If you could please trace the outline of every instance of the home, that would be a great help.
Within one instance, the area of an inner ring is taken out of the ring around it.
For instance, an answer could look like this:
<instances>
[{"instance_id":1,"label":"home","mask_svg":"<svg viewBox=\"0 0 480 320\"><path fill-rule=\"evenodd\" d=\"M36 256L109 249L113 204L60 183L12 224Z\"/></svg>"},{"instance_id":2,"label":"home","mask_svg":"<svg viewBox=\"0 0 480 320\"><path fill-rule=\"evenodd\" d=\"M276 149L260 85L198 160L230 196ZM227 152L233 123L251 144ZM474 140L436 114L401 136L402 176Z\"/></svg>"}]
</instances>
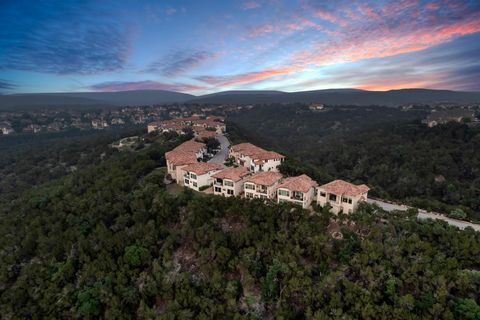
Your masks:
<instances>
[{"instance_id":1,"label":"home","mask_svg":"<svg viewBox=\"0 0 480 320\"><path fill-rule=\"evenodd\" d=\"M425 121L428 127L433 127L440 124L444 124L452 121L455 122L461 122L464 120L474 120L475 116L474 111L466 109L456 108L458 109L453 109L441 111L434 111L429 115Z\"/></svg>"},{"instance_id":2,"label":"home","mask_svg":"<svg viewBox=\"0 0 480 320\"><path fill-rule=\"evenodd\" d=\"M359 203L367 200L369 188L364 184L358 186L342 180L336 180L318 187L317 192L317 203L322 206L329 205L332 207L332 213L338 214L339 212L350 213L354 212L357 208Z\"/></svg>"},{"instance_id":3,"label":"home","mask_svg":"<svg viewBox=\"0 0 480 320\"><path fill-rule=\"evenodd\" d=\"M180 171L182 167L197 162L199 158L203 158L203 155L207 152L205 144L192 140L190 140L183 143L165 154L166 161L167 167L167 171L170 176L180 184L184 180Z\"/></svg>"},{"instance_id":4,"label":"home","mask_svg":"<svg viewBox=\"0 0 480 320\"><path fill-rule=\"evenodd\" d=\"M244 181L250 174L247 168L243 167L229 167L213 175L214 181L214 195L222 195L227 197L232 196L238 196L242 194L243 190Z\"/></svg>"},{"instance_id":5,"label":"home","mask_svg":"<svg viewBox=\"0 0 480 320\"><path fill-rule=\"evenodd\" d=\"M268 151L249 143L241 143L230 147L229 156L234 158L236 163L241 166L247 167L250 171L254 172L271 171L278 172L278 167L284 160L284 156L276 152L272 151Z\"/></svg>"},{"instance_id":6,"label":"home","mask_svg":"<svg viewBox=\"0 0 480 320\"><path fill-rule=\"evenodd\" d=\"M103 129L107 127L108 127L108 122L102 119L92 119L91 123L93 128L96 129Z\"/></svg>"},{"instance_id":7,"label":"home","mask_svg":"<svg viewBox=\"0 0 480 320\"><path fill-rule=\"evenodd\" d=\"M315 196L315 189L319 184L306 175L301 175L299 176L286 178L277 188L277 195L278 203L285 202L291 202L302 206L302 208L308 208Z\"/></svg>"},{"instance_id":8,"label":"home","mask_svg":"<svg viewBox=\"0 0 480 320\"><path fill-rule=\"evenodd\" d=\"M183 167L180 169L184 172L183 177L183 185L187 187L195 190L200 192L200 188L205 187L211 186L213 183L213 175L221 171L224 167L223 165L215 163L210 163L198 162Z\"/></svg>"},{"instance_id":9,"label":"home","mask_svg":"<svg viewBox=\"0 0 480 320\"><path fill-rule=\"evenodd\" d=\"M1 134L6 135L11 134L15 132L13 128L8 124L0 124L0 133L3 133Z\"/></svg>"},{"instance_id":10,"label":"home","mask_svg":"<svg viewBox=\"0 0 480 320\"><path fill-rule=\"evenodd\" d=\"M272 199L276 199L276 190L283 177L281 173L269 171L271 172L261 172L255 173L246 179L244 185L244 194L246 198L255 198Z\"/></svg>"}]
</instances>

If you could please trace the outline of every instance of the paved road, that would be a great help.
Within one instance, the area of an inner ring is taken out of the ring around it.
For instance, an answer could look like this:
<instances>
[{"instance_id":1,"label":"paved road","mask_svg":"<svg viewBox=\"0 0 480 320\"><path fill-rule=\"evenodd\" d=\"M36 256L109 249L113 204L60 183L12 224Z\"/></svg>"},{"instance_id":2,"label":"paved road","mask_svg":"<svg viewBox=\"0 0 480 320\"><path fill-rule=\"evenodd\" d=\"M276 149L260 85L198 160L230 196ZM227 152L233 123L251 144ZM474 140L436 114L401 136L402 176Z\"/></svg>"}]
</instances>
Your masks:
<instances>
[{"instance_id":1,"label":"paved road","mask_svg":"<svg viewBox=\"0 0 480 320\"><path fill-rule=\"evenodd\" d=\"M225 135L221 134L223 135L217 135L216 137L217 139L220 143L220 151L211 159L208 162L223 164L228 155L228 148L230 144L229 140L227 139Z\"/></svg>"},{"instance_id":2,"label":"paved road","mask_svg":"<svg viewBox=\"0 0 480 320\"><path fill-rule=\"evenodd\" d=\"M480 231L480 225L472 223L454 219L449 218L443 215L434 213L419 209L417 217L420 219L437 219L445 221L451 225L455 226L461 229L465 229L466 227L470 227L477 231ZM410 208L409 206L393 204L379 200L375 199L368 199L367 202L372 204L376 204L383 209L387 211L391 211L396 210L405 211Z\"/></svg>"}]
</instances>

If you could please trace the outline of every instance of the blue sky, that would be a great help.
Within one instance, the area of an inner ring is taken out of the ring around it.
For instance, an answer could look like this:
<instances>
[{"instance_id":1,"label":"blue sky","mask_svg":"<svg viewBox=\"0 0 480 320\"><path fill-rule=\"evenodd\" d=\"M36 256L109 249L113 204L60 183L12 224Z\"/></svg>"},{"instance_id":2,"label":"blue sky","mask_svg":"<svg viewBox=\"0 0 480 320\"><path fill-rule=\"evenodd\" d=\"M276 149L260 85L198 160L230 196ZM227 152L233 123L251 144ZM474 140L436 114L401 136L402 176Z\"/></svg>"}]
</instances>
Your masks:
<instances>
[{"instance_id":1,"label":"blue sky","mask_svg":"<svg viewBox=\"0 0 480 320\"><path fill-rule=\"evenodd\" d=\"M112 91L142 89L161 89L200 94L225 90L259 89L292 91L350 87L374 90L382 90L417 87L460 90L480 90L480 2L455 0L314 1L248 0L220 1L148 1L134 0L112 1L4 1L0 1L0 93L87 91Z\"/></svg>"}]
</instances>

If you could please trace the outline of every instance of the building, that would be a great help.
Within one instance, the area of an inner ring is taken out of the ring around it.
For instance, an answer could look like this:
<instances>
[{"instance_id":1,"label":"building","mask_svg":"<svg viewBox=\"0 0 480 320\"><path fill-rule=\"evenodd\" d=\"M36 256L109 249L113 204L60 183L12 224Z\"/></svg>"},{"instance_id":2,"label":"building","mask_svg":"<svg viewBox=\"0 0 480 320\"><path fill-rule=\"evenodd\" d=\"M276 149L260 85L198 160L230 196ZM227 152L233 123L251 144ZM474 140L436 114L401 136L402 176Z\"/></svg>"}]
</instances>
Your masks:
<instances>
[{"instance_id":1,"label":"building","mask_svg":"<svg viewBox=\"0 0 480 320\"><path fill-rule=\"evenodd\" d=\"M315 189L319 184L306 175L301 175L299 176L286 178L277 188L277 195L278 203L285 202L291 202L299 205L303 208L308 208L311 204L315 197Z\"/></svg>"},{"instance_id":2,"label":"building","mask_svg":"<svg viewBox=\"0 0 480 320\"><path fill-rule=\"evenodd\" d=\"M2 135L7 135L11 134L15 132L13 128L10 125L6 124L0 124L0 133L4 134Z\"/></svg>"},{"instance_id":3,"label":"building","mask_svg":"<svg viewBox=\"0 0 480 320\"><path fill-rule=\"evenodd\" d=\"M165 154L166 161L167 167L167 173L175 180L180 184L183 182L183 179L181 171L182 167L191 164L198 162L198 159L203 157L207 150L205 144L192 140L183 143Z\"/></svg>"},{"instance_id":4,"label":"building","mask_svg":"<svg viewBox=\"0 0 480 320\"><path fill-rule=\"evenodd\" d=\"M444 124L452 121L457 122L461 122L466 119L475 120L475 115L473 110L464 109L460 109L456 108L458 109L453 109L441 111L436 111L427 116L427 118L425 121L429 127L433 127L440 124Z\"/></svg>"},{"instance_id":5,"label":"building","mask_svg":"<svg viewBox=\"0 0 480 320\"><path fill-rule=\"evenodd\" d=\"M272 151L268 151L249 143L241 143L231 147L229 152L229 156L234 158L236 163L241 166L247 167L250 171L254 172L271 171L278 172L278 166L283 162L285 157L277 152Z\"/></svg>"},{"instance_id":6,"label":"building","mask_svg":"<svg viewBox=\"0 0 480 320\"><path fill-rule=\"evenodd\" d=\"M106 120L100 119L92 119L91 123L93 128L96 129L103 129L109 126Z\"/></svg>"},{"instance_id":7,"label":"building","mask_svg":"<svg viewBox=\"0 0 480 320\"><path fill-rule=\"evenodd\" d=\"M332 207L332 213L338 214L339 212L350 213L354 212L357 208L359 203L367 200L369 188L364 184L358 186L342 180L336 180L318 187L317 192L317 203L322 206L329 205Z\"/></svg>"},{"instance_id":8,"label":"building","mask_svg":"<svg viewBox=\"0 0 480 320\"><path fill-rule=\"evenodd\" d=\"M246 198L255 198L272 199L272 200L276 199L276 191L279 184L282 181L283 177L279 172L261 172L255 173L246 179L244 185L244 194Z\"/></svg>"},{"instance_id":9,"label":"building","mask_svg":"<svg viewBox=\"0 0 480 320\"><path fill-rule=\"evenodd\" d=\"M214 181L214 195L222 195L227 197L232 196L240 196L243 192L245 179L251 174L246 167L229 167L213 175Z\"/></svg>"},{"instance_id":10,"label":"building","mask_svg":"<svg viewBox=\"0 0 480 320\"><path fill-rule=\"evenodd\" d=\"M183 185L194 190L199 191L203 187L207 187L212 185L214 180L212 176L213 175L221 171L224 167L223 165L215 163L210 163L198 162L182 167L180 170L184 172L183 177Z\"/></svg>"}]
</instances>

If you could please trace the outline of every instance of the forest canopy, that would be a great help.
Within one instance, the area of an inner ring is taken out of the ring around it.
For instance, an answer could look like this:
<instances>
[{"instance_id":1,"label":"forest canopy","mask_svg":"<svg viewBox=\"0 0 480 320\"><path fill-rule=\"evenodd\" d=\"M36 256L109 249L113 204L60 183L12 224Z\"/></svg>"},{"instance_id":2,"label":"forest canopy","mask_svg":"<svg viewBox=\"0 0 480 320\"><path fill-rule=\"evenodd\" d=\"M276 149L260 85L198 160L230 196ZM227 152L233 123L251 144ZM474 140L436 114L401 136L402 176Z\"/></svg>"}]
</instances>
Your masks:
<instances>
[{"instance_id":1,"label":"forest canopy","mask_svg":"<svg viewBox=\"0 0 480 320\"><path fill-rule=\"evenodd\" d=\"M463 231L438 221L416 221L415 212L387 214L375 206L364 205L352 216L333 219L326 209L316 208L313 213L291 205L203 195L186 190L178 195L170 194L163 183L165 159L162 154L182 142L177 136L136 152L115 153L100 163L25 192L16 200L2 203L0 208L0 312L5 319L68 318L168 319L263 318L421 319L478 319L480 314L480 234L470 229Z\"/></svg>"}]
</instances>

